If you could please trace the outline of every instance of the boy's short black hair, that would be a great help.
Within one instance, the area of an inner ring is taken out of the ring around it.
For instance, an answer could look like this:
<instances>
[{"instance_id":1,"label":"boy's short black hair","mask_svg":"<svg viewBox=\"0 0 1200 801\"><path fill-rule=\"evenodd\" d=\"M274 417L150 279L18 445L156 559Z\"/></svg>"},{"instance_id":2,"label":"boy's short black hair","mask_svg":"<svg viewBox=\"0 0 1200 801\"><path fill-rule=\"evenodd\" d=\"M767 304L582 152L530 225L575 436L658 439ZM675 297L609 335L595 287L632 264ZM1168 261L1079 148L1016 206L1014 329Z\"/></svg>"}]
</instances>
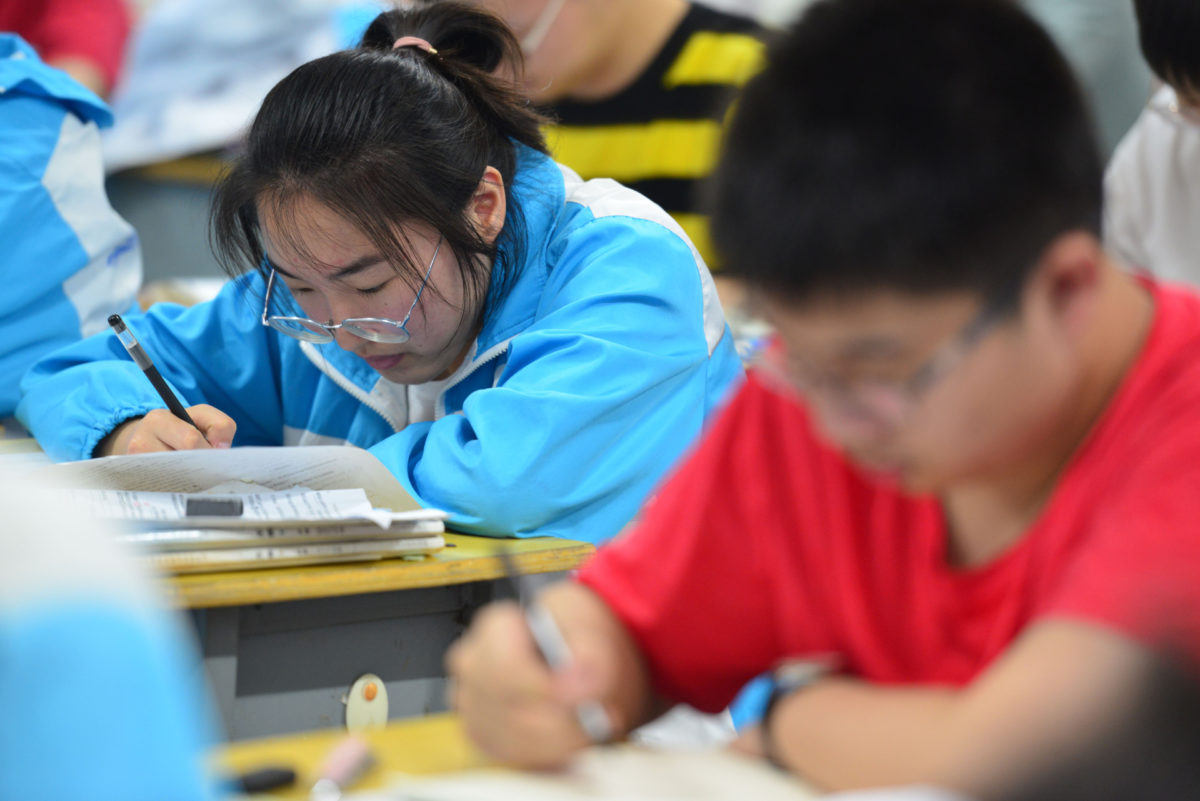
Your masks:
<instances>
[{"instance_id":1,"label":"boy's short black hair","mask_svg":"<svg viewBox=\"0 0 1200 801\"><path fill-rule=\"evenodd\" d=\"M1194 0L1134 0L1139 27L1140 46L1147 63L1159 78L1177 88L1181 87L1200 92L1200 4Z\"/></svg>"},{"instance_id":2,"label":"boy's short black hair","mask_svg":"<svg viewBox=\"0 0 1200 801\"><path fill-rule=\"evenodd\" d=\"M889 289L918 293L967 290L992 298L1021 282L1051 239L1065 231L1081 229L1099 235L1103 169L1085 102L1068 65L1044 31L1010 0L818 0L770 50L766 68L748 84L734 113L712 187L714 241L733 272L785 301L799 303L819 296Z\"/></svg>"}]
</instances>

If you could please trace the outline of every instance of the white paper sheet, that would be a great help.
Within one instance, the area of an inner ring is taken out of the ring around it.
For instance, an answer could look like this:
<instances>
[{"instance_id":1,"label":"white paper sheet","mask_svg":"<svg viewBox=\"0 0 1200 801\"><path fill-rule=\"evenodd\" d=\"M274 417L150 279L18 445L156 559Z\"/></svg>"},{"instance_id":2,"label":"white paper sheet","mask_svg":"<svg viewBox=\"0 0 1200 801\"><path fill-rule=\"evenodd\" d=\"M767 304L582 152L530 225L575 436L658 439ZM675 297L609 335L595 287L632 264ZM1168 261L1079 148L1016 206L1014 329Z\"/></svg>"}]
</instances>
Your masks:
<instances>
[{"instance_id":1,"label":"white paper sheet","mask_svg":"<svg viewBox=\"0 0 1200 801\"><path fill-rule=\"evenodd\" d=\"M213 527L261 527L265 524L314 525L324 522L369 522L386 529L392 518L390 511L373 509L363 489L324 490L318 491L299 488L284 491L255 492L237 495L243 503L243 514L235 516L188 516L185 511L188 497L231 497L227 494L130 491L126 490L71 489L64 490L64 501L90 517L111 520L183 525L194 528Z\"/></svg>"},{"instance_id":2,"label":"white paper sheet","mask_svg":"<svg viewBox=\"0 0 1200 801\"><path fill-rule=\"evenodd\" d=\"M539 774L500 769L471 771L431 778L402 776L388 791L345 795L344 801L568 801L587 799L594 801L688 801L710 799L753 799L757 801L809 801L819 796L813 789L763 763L723 750L685 751L656 751L632 746L590 748L565 773Z\"/></svg>"}]
</instances>

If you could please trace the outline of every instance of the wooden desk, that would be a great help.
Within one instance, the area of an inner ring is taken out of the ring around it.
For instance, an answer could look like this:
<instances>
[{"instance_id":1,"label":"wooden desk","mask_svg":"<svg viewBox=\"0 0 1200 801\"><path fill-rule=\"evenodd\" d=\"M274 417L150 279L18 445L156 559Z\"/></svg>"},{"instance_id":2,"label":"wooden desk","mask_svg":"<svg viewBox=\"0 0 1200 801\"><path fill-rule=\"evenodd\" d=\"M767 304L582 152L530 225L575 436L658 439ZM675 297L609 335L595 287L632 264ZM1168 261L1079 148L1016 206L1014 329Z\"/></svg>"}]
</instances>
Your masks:
<instances>
[{"instance_id":1,"label":"wooden desk","mask_svg":"<svg viewBox=\"0 0 1200 801\"><path fill-rule=\"evenodd\" d=\"M442 714L406 721L392 722L384 729L365 732L361 735L370 743L379 761L351 790L357 791L383 788L391 773L431 774L484 767L489 763L468 743L454 715ZM290 799L307 799L309 789L317 778L315 774L326 755L345 733L337 730L323 730L279 737L241 742L221 749L214 762L223 773L241 773L268 765L289 766L298 772L297 784L288 791L272 792L271 798Z\"/></svg>"},{"instance_id":2,"label":"wooden desk","mask_svg":"<svg viewBox=\"0 0 1200 801\"><path fill-rule=\"evenodd\" d=\"M381 677L388 691L390 718L426 715L445 710L445 676L442 662L446 649L461 634L475 610L504 592L495 580L504 574L495 553L499 540L449 533L446 540L456 546L416 561L397 559L369 562L174 576L165 579L168 596L176 605L194 610L208 680L231 740L336 726L344 722L344 695L358 675L371 672ZM522 573L552 576L577 567L595 550L591 544L557 539L504 540Z\"/></svg>"},{"instance_id":3,"label":"wooden desk","mask_svg":"<svg viewBox=\"0 0 1200 801\"><path fill-rule=\"evenodd\" d=\"M357 677L367 672L379 675L387 689L391 718L422 716L445 710L444 652L463 630L475 610L505 591L495 580L504 575L495 550L503 543L523 573L551 576L576 568L595 550L589 543L549 538L507 540L451 534L446 539L455 546L416 561L402 559L165 577L163 584L170 603L191 610L203 656L206 677L224 721L227 736L234 740L341 726L344 720L343 696ZM0 457L21 460L41 455L32 439L0 439Z\"/></svg>"},{"instance_id":4,"label":"wooden desk","mask_svg":"<svg viewBox=\"0 0 1200 801\"><path fill-rule=\"evenodd\" d=\"M390 559L377 562L324 565L174 576L166 580L168 596L178 606L194 609L245 605L446 586L498 579L504 575L502 566L494 554L500 545L508 549L521 573L538 574L559 572L574 569L595 550L589 543L547 538L519 540L501 540L457 534L446 534L447 543L454 546L418 560Z\"/></svg>"},{"instance_id":5,"label":"wooden desk","mask_svg":"<svg viewBox=\"0 0 1200 801\"><path fill-rule=\"evenodd\" d=\"M456 546L417 561L399 560L178 576L165 579L168 595L178 605L192 609L201 642L207 677L223 718L228 737L233 740L339 726L344 722L344 695L357 677L368 672L381 677L389 695L389 718L422 716L446 710L443 658L447 648L462 633L475 609L505 593L495 539L450 533L446 539ZM580 565L594 549L589 543L541 538L532 540L505 540L522 572L550 577Z\"/></svg>"},{"instance_id":6,"label":"wooden desk","mask_svg":"<svg viewBox=\"0 0 1200 801\"><path fill-rule=\"evenodd\" d=\"M570 771L559 775L511 772L482 756L467 740L455 715L436 715L415 720L391 722L386 728L363 733L378 762L346 791L373 795L391 787L393 799L425 797L505 797L568 798L723 799L742 798L778 801L815 801L821 795L816 789L773 768L761 760L749 760L726 751L679 749L647 749L635 746L598 749L582 755ZM297 772L297 783L289 790L255 798L306 799L330 750L338 744L342 731L320 731L229 745L217 751L213 762L222 775L235 775L268 766L290 767ZM469 782L453 795L444 787L437 792L424 792L415 786L407 794L397 786L402 774L413 775L447 774L471 771L475 776L442 776L453 782Z\"/></svg>"}]
</instances>

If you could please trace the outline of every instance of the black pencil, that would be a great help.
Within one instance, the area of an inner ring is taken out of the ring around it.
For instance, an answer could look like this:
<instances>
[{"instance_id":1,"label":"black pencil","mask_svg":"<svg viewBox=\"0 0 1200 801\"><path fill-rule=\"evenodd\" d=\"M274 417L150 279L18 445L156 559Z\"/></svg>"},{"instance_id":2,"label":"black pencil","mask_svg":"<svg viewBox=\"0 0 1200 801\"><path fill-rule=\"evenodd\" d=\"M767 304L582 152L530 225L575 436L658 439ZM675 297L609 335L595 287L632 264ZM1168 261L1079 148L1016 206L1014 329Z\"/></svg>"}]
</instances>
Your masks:
<instances>
[{"instance_id":1,"label":"black pencil","mask_svg":"<svg viewBox=\"0 0 1200 801\"><path fill-rule=\"evenodd\" d=\"M119 314L113 314L108 317L108 323L112 327L118 338L135 362L143 371L170 411L178 418L199 429L158 371L149 357L128 328Z\"/></svg>"}]
</instances>

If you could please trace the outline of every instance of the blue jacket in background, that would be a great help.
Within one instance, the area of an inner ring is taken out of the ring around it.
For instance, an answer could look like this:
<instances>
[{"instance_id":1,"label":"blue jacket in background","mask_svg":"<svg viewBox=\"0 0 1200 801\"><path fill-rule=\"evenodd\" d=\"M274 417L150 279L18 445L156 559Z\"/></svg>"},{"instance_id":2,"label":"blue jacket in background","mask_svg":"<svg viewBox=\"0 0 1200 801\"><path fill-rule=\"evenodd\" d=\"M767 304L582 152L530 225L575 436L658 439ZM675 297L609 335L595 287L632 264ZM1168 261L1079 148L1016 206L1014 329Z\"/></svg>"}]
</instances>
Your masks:
<instances>
[{"instance_id":1,"label":"blue jacket in background","mask_svg":"<svg viewBox=\"0 0 1200 801\"><path fill-rule=\"evenodd\" d=\"M117 539L114 529L62 504L62 497L5 473L0 482L0 509L4 509L4 524L0 526L0 704L7 722L0 726L0 799L55 801L214 801L221 791L205 767L218 728L195 649L183 620L170 610L157 582Z\"/></svg>"},{"instance_id":2,"label":"blue jacket in background","mask_svg":"<svg viewBox=\"0 0 1200 801\"><path fill-rule=\"evenodd\" d=\"M501 536L551 535L600 543L617 533L692 442L742 372L708 270L673 220L650 201L610 180L584 181L540 154L521 147L513 192L523 212L522 240L509 275L494 275L484 322L466 371L442 390L433 420L410 420L405 387L386 381L359 357L334 345L304 344L260 325L264 280L256 272L229 283L214 301L191 308L163 304L127 321L186 405L209 403L230 415L239 424L234 445L292 445L346 443L370 449L423 504L448 510L458 530ZM28 373L18 415L54 459L86 459L103 437L124 420L164 405L113 335L107 333L54 353ZM294 305L282 284L276 284L280 305Z\"/></svg>"},{"instance_id":3,"label":"blue jacket in background","mask_svg":"<svg viewBox=\"0 0 1200 801\"><path fill-rule=\"evenodd\" d=\"M55 349L103 329L108 315L130 309L141 280L141 256L135 232L110 206L105 193L98 127L111 125L112 118L104 102L64 73L43 63L29 45L16 35L0 33L0 281L0 417L11 416L17 404L20 377L37 359Z\"/></svg>"}]
</instances>

